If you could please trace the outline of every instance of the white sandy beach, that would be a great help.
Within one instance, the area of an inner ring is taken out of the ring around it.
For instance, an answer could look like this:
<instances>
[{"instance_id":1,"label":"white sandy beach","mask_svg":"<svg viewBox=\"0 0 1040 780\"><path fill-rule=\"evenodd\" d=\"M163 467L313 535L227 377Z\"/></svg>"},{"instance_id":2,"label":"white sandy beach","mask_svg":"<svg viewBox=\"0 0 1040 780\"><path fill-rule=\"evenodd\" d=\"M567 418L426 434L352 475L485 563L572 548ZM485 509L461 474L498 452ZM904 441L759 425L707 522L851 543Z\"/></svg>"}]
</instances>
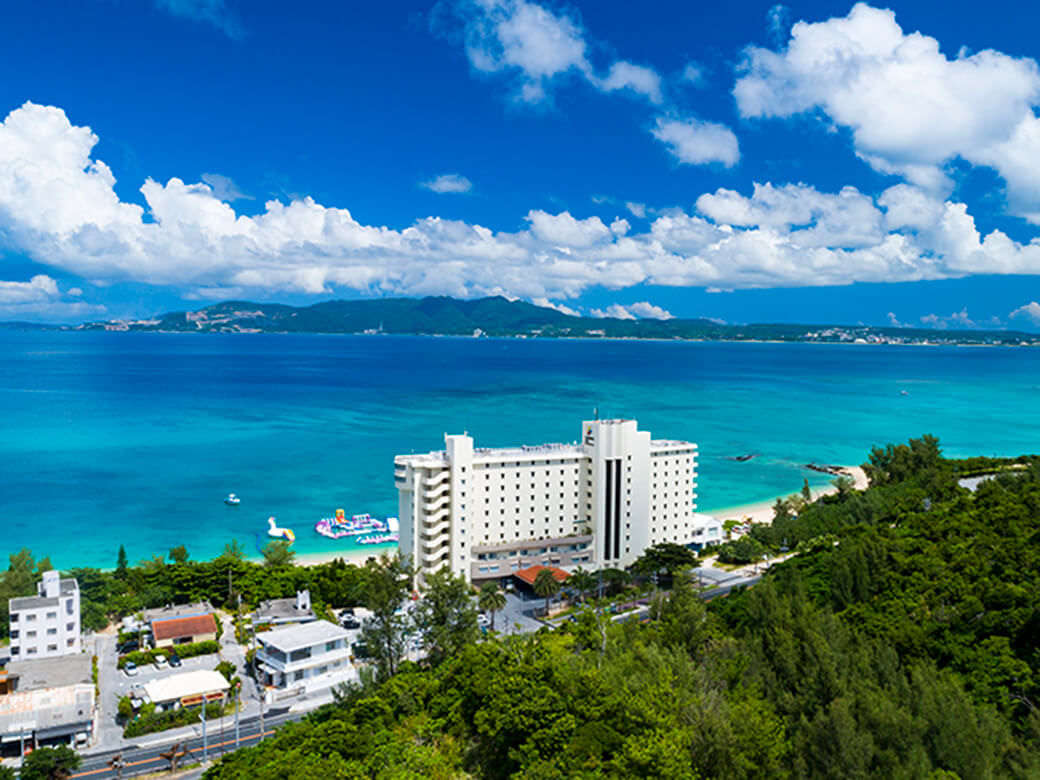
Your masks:
<instances>
[{"instance_id":1,"label":"white sandy beach","mask_svg":"<svg viewBox=\"0 0 1040 780\"><path fill-rule=\"evenodd\" d=\"M754 523L771 523L773 516L773 507L776 499L772 500L705 512L723 521L731 519L741 521L748 519ZM868 481L865 473L860 466L842 466L844 471L854 478L854 489L861 490L867 487ZM813 499L836 492L836 488L830 486L812 492Z\"/></svg>"},{"instance_id":2,"label":"white sandy beach","mask_svg":"<svg viewBox=\"0 0 1040 780\"><path fill-rule=\"evenodd\" d=\"M341 558L348 563L363 565L369 557L376 557L393 549L380 546L371 550L357 550L322 553L308 553L297 555L294 562L298 565L311 566L326 563ZM754 523L768 523L772 521L774 500L737 506L705 513L724 521L730 519L741 521L748 519ZM842 469L854 478L854 487L858 490L866 489L868 481L863 469L857 466L846 466ZM830 486L812 492L814 499L836 492L836 488Z\"/></svg>"}]
</instances>

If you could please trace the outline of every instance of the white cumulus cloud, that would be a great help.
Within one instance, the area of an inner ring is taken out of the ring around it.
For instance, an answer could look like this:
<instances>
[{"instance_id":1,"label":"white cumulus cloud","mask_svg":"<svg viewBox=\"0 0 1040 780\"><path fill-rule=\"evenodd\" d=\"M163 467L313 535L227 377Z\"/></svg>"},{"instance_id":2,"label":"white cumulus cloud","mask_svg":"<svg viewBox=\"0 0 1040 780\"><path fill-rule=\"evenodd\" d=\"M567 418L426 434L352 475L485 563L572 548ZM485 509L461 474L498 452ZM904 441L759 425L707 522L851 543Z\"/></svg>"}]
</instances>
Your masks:
<instances>
[{"instance_id":1,"label":"white cumulus cloud","mask_svg":"<svg viewBox=\"0 0 1040 780\"><path fill-rule=\"evenodd\" d=\"M661 77L653 69L624 61L618 61L612 65L606 77L597 83L603 91L613 91L627 89L644 96L653 103L658 104L663 100L661 85Z\"/></svg>"},{"instance_id":2,"label":"white cumulus cloud","mask_svg":"<svg viewBox=\"0 0 1040 780\"><path fill-rule=\"evenodd\" d=\"M444 174L438 176L431 180L420 182L420 186L440 194L451 193L464 193L469 192L472 188L472 184L468 178L458 174Z\"/></svg>"},{"instance_id":3,"label":"white cumulus cloud","mask_svg":"<svg viewBox=\"0 0 1040 780\"><path fill-rule=\"evenodd\" d=\"M663 308L645 301L625 305L615 303L604 309L592 309L592 316L600 318L609 318L629 320L644 319L668 320L673 318L672 314Z\"/></svg>"},{"instance_id":4,"label":"white cumulus cloud","mask_svg":"<svg viewBox=\"0 0 1040 780\"><path fill-rule=\"evenodd\" d=\"M1040 326L1040 302L1032 301L1010 312L1009 318L1016 319L1026 320L1031 322L1035 325Z\"/></svg>"},{"instance_id":5,"label":"white cumulus cloud","mask_svg":"<svg viewBox=\"0 0 1040 780\"><path fill-rule=\"evenodd\" d=\"M678 119L659 117L652 131L652 135L667 146L674 157L681 163L697 165L718 162L729 168L739 162L740 154L737 138L729 128L720 124L692 119Z\"/></svg>"},{"instance_id":6,"label":"white cumulus cloud","mask_svg":"<svg viewBox=\"0 0 1040 780\"><path fill-rule=\"evenodd\" d=\"M444 294L466 297L499 294L531 300L569 301L594 285L615 290L642 284L724 289L841 284L951 278L975 274L1040 274L1040 241L1018 242L998 230L981 234L966 206L910 184L899 184L874 199L852 187L825 193L805 184L756 184L750 192L719 189L699 196L692 214L677 208L656 214L642 232L620 217L607 224L599 217L531 209L512 232L430 215L401 227L364 224L344 208L323 205L310 198L267 202L259 212L247 217L219 198L210 185L172 178L164 183L148 179L139 187L144 206L119 199L112 170L92 154L98 139L88 127L73 125L61 109L27 103L0 122L0 235L46 270L45 279L70 278L75 288L129 282L168 286L195 298L262 296L294 291L325 296L344 289L373 296ZM55 296L54 289L43 279L5 287L7 297ZM624 309L631 316L665 315L646 303Z\"/></svg>"},{"instance_id":7,"label":"white cumulus cloud","mask_svg":"<svg viewBox=\"0 0 1040 780\"><path fill-rule=\"evenodd\" d=\"M1007 183L1009 205L1016 214L1040 224L1040 169L1033 162L1040 153L1040 121L1033 110L1040 100L1040 70L1033 59L1012 57L993 50L947 57L936 40L920 32L904 33L892 12L857 3L847 16L816 23L799 22L792 27L786 47L776 51L749 46L733 93L743 117L787 117L818 110L835 125L850 130L856 153L879 172L898 175L912 184L944 197L953 187L945 166L958 158L975 165L992 167Z\"/></svg>"}]
</instances>

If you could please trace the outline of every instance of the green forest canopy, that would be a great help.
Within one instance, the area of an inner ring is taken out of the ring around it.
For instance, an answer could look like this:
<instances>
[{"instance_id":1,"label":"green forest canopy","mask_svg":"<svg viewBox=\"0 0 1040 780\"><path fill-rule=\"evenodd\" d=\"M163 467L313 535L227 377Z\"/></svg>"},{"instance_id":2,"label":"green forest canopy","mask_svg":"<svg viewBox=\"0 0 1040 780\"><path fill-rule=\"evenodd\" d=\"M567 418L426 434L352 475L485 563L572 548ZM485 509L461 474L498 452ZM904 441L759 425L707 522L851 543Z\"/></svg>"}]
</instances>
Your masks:
<instances>
[{"instance_id":1,"label":"green forest canopy","mask_svg":"<svg viewBox=\"0 0 1040 780\"><path fill-rule=\"evenodd\" d=\"M649 623L611 623L589 608L564 630L469 643L433 667L404 663L396 675L342 691L337 701L301 722L285 726L263 744L228 755L204 775L210 780L230 778L566 777L755 778L991 778L1040 776L1040 649L1040 468L1035 461L981 485L974 495L956 486L956 464L942 459L936 442L927 438L871 452L871 488L817 501L758 541L771 547L784 537L805 552L771 571L759 586L704 604L683 576L654 604Z\"/></svg>"}]
</instances>

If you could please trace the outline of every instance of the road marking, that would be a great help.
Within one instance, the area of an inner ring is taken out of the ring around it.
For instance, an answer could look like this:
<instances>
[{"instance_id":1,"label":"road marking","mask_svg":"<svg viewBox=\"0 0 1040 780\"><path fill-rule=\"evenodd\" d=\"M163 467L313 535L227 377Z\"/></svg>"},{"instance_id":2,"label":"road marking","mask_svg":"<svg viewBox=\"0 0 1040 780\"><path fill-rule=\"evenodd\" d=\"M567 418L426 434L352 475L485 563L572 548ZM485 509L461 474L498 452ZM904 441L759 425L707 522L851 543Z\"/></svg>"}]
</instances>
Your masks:
<instances>
[{"instance_id":1,"label":"road marking","mask_svg":"<svg viewBox=\"0 0 1040 780\"><path fill-rule=\"evenodd\" d=\"M89 770L71 775L70 778L86 777L100 773L107 772L114 772L115 770L110 767L104 767L96 769ZM168 760L156 755L155 757L135 761L125 762L124 768L134 767L154 762ZM216 748L234 744L235 740L233 738L220 742L207 745L207 752ZM239 742L252 739L256 739L260 737L259 732L254 734L242 735ZM262 733L264 737L271 736L276 732L273 728ZM201 751L201 747L197 749Z\"/></svg>"}]
</instances>

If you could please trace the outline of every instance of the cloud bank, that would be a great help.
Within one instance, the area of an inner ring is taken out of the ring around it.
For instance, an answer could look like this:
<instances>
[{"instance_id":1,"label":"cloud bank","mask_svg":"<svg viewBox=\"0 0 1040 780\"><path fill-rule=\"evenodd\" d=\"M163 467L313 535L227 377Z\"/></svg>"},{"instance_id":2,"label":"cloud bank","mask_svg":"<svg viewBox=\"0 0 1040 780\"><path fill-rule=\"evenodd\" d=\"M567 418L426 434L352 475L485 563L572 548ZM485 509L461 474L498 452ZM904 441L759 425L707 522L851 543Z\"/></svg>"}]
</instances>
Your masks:
<instances>
[{"instance_id":1,"label":"cloud bank","mask_svg":"<svg viewBox=\"0 0 1040 780\"><path fill-rule=\"evenodd\" d=\"M620 216L608 225L598 217L530 210L513 231L494 231L481 225L429 216L401 229L360 223L346 209L322 205L310 198L267 202L256 216L240 215L207 184L147 179L140 188L144 206L120 200L111 168L91 155L98 139L89 128L72 124L60 108L25 103L0 123L0 236L58 277L72 275L99 286L129 281L172 286L195 297L212 298L230 294L263 296L291 292L327 295L343 289L371 295L447 294L464 297L501 294L533 300L565 301L596 285L615 290L641 284L732 289L951 278L973 274L1040 274L1040 242L1017 243L998 230L982 236L965 204L936 197L932 190L900 183L875 198L850 187L829 194L804 184L756 184L749 194L721 188L701 195L691 213L677 210L656 216L641 233ZM31 282L5 282L6 296L55 296L51 273ZM631 313L652 317L651 309Z\"/></svg>"}]
</instances>

